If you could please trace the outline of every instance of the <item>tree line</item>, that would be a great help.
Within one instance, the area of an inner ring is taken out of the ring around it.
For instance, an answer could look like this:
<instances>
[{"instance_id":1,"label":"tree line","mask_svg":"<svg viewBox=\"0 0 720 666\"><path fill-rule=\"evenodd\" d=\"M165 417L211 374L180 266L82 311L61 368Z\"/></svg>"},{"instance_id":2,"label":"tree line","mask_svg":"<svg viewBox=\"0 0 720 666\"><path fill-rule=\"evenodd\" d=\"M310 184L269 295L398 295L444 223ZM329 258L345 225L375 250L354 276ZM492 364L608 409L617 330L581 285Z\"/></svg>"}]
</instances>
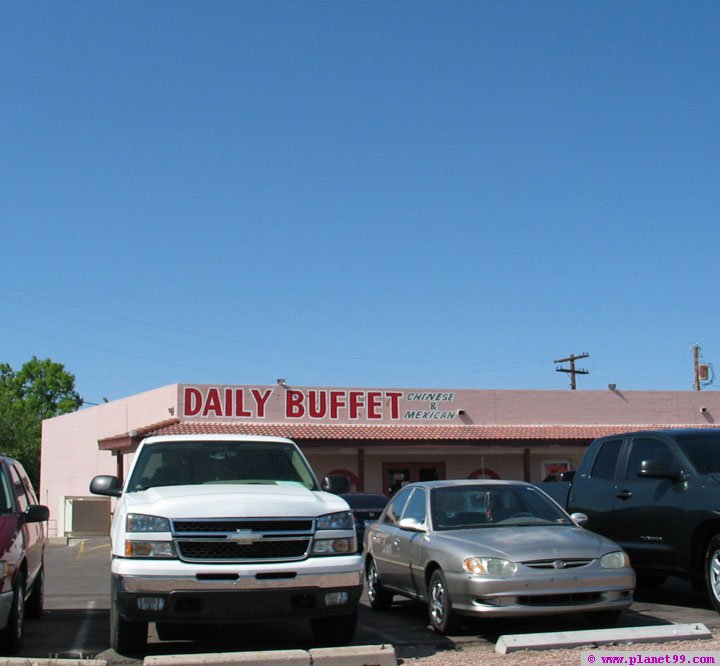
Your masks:
<instances>
[{"instance_id":1,"label":"tree line","mask_svg":"<svg viewBox=\"0 0 720 666\"><path fill-rule=\"evenodd\" d=\"M75 377L60 364L48 359L39 359L34 356L17 371L6 363L0 363L0 453L17 459L22 463L36 488L39 488L40 472L41 427L43 419L75 411L81 407L84 401L75 389Z\"/></svg>"}]
</instances>

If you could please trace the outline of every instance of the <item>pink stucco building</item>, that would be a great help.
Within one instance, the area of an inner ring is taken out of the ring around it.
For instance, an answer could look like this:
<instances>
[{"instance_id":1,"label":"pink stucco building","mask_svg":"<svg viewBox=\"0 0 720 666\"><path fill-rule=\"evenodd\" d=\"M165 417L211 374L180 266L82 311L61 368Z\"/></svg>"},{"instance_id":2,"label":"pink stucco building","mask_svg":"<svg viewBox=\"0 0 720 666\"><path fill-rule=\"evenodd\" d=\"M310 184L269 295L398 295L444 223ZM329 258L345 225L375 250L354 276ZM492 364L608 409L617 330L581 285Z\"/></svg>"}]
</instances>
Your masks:
<instances>
[{"instance_id":1,"label":"pink stucco building","mask_svg":"<svg viewBox=\"0 0 720 666\"><path fill-rule=\"evenodd\" d=\"M410 481L437 478L516 478L539 482L551 471L576 468L586 446L595 436L633 430L673 427L711 427L720 426L720 393L687 391L563 391L391 388L294 387L283 383L269 386L219 385L171 385L50 419L43 422L40 497L50 508L50 537L102 532L107 528L111 507L107 500L90 496L87 484L95 474L124 474L136 447L146 435L214 432L282 435L296 440L320 477L332 472L348 474L355 489L381 493Z\"/></svg>"}]
</instances>

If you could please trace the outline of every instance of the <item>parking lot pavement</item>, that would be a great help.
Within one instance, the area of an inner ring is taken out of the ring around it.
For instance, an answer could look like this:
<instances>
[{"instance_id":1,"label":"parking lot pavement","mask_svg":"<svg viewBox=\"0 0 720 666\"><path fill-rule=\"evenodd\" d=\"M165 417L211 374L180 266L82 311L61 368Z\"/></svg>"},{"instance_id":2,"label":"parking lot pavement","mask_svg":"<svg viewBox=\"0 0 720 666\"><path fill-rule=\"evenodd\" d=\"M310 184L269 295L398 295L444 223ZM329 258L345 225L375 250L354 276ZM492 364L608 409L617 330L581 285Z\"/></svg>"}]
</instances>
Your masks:
<instances>
[{"instance_id":1,"label":"parking lot pavement","mask_svg":"<svg viewBox=\"0 0 720 666\"><path fill-rule=\"evenodd\" d=\"M133 664L141 661L119 656L108 648L109 624L109 580L110 548L107 539L88 539L71 545L49 544L46 553L46 611L41 619L26 623L26 645L21 657L100 657L114 664ZM434 656L464 653L489 657L499 636L504 634L587 629L582 618L570 615L544 619L470 621L451 636L443 637L433 633L427 626L426 611L422 605L398 598L391 609L381 612L371 611L364 595L354 645L393 644L399 658L421 664L427 659L431 664ZM314 646L308 624L303 622L283 622L281 632L276 623L260 623L216 630L204 629L195 641L163 642L158 640L152 624L147 655L160 655L222 651L245 651L288 649L308 649ZM628 627L672 623L703 623L710 629L720 631L720 618L704 595L693 592L684 581L670 579L664 586L636 593L636 601L623 618L620 626Z\"/></svg>"}]
</instances>

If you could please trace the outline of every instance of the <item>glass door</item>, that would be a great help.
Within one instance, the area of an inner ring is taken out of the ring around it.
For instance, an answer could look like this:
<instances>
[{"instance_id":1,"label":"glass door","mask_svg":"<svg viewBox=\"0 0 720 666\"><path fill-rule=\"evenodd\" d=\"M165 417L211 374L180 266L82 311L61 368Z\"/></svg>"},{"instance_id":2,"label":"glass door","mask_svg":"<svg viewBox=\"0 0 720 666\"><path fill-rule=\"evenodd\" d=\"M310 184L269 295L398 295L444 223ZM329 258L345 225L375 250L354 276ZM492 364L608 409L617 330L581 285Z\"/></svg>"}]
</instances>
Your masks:
<instances>
[{"instance_id":1,"label":"glass door","mask_svg":"<svg viewBox=\"0 0 720 666\"><path fill-rule=\"evenodd\" d=\"M441 462L421 463L383 463L383 492L387 495L391 497L401 488L413 482L420 481L427 481L440 480L445 478L445 464Z\"/></svg>"}]
</instances>

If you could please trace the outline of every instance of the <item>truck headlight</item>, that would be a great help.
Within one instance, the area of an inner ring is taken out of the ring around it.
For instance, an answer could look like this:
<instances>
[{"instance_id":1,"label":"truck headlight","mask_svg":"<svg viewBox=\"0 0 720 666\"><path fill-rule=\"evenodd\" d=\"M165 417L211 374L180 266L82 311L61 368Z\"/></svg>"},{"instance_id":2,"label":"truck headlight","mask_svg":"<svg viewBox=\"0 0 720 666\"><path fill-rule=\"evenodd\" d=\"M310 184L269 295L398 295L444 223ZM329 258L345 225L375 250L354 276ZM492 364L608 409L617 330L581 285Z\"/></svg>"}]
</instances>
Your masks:
<instances>
[{"instance_id":1,"label":"truck headlight","mask_svg":"<svg viewBox=\"0 0 720 666\"><path fill-rule=\"evenodd\" d=\"M316 539L313 544L312 555L337 555L352 554L356 552L357 548L357 541L355 537L342 537L344 538L321 539Z\"/></svg>"},{"instance_id":2,"label":"truck headlight","mask_svg":"<svg viewBox=\"0 0 720 666\"><path fill-rule=\"evenodd\" d=\"M175 558L175 550L172 542L166 541L153 541L127 540L125 543L125 556L129 558Z\"/></svg>"},{"instance_id":3,"label":"truck headlight","mask_svg":"<svg viewBox=\"0 0 720 666\"><path fill-rule=\"evenodd\" d=\"M616 551L604 555L600 560L600 564L602 568L613 569L629 567L630 565L630 561L628 555L623 551Z\"/></svg>"},{"instance_id":4,"label":"truck headlight","mask_svg":"<svg viewBox=\"0 0 720 666\"><path fill-rule=\"evenodd\" d=\"M354 522L352 512L348 511L345 511L318 516L317 520L317 530L354 530Z\"/></svg>"},{"instance_id":5,"label":"truck headlight","mask_svg":"<svg viewBox=\"0 0 720 666\"><path fill-rule=\"evenodd\" d=\"M171 532L169 519L163 517L141 514L129 513L126 517L126 532Z\"/></svg>"},{"instance_id":6,"label":"truck headlight","mask_svg":"<svg viewBox=\"0 0 720 666\"><path fill-rule=\"evenodd\" d=\"M510 575L515 574L517 570L517 566L514 562L498 558L472 557L464 560L462 564L464 570L469 573L475 575Z\"/></svg>"}]
</instances>

